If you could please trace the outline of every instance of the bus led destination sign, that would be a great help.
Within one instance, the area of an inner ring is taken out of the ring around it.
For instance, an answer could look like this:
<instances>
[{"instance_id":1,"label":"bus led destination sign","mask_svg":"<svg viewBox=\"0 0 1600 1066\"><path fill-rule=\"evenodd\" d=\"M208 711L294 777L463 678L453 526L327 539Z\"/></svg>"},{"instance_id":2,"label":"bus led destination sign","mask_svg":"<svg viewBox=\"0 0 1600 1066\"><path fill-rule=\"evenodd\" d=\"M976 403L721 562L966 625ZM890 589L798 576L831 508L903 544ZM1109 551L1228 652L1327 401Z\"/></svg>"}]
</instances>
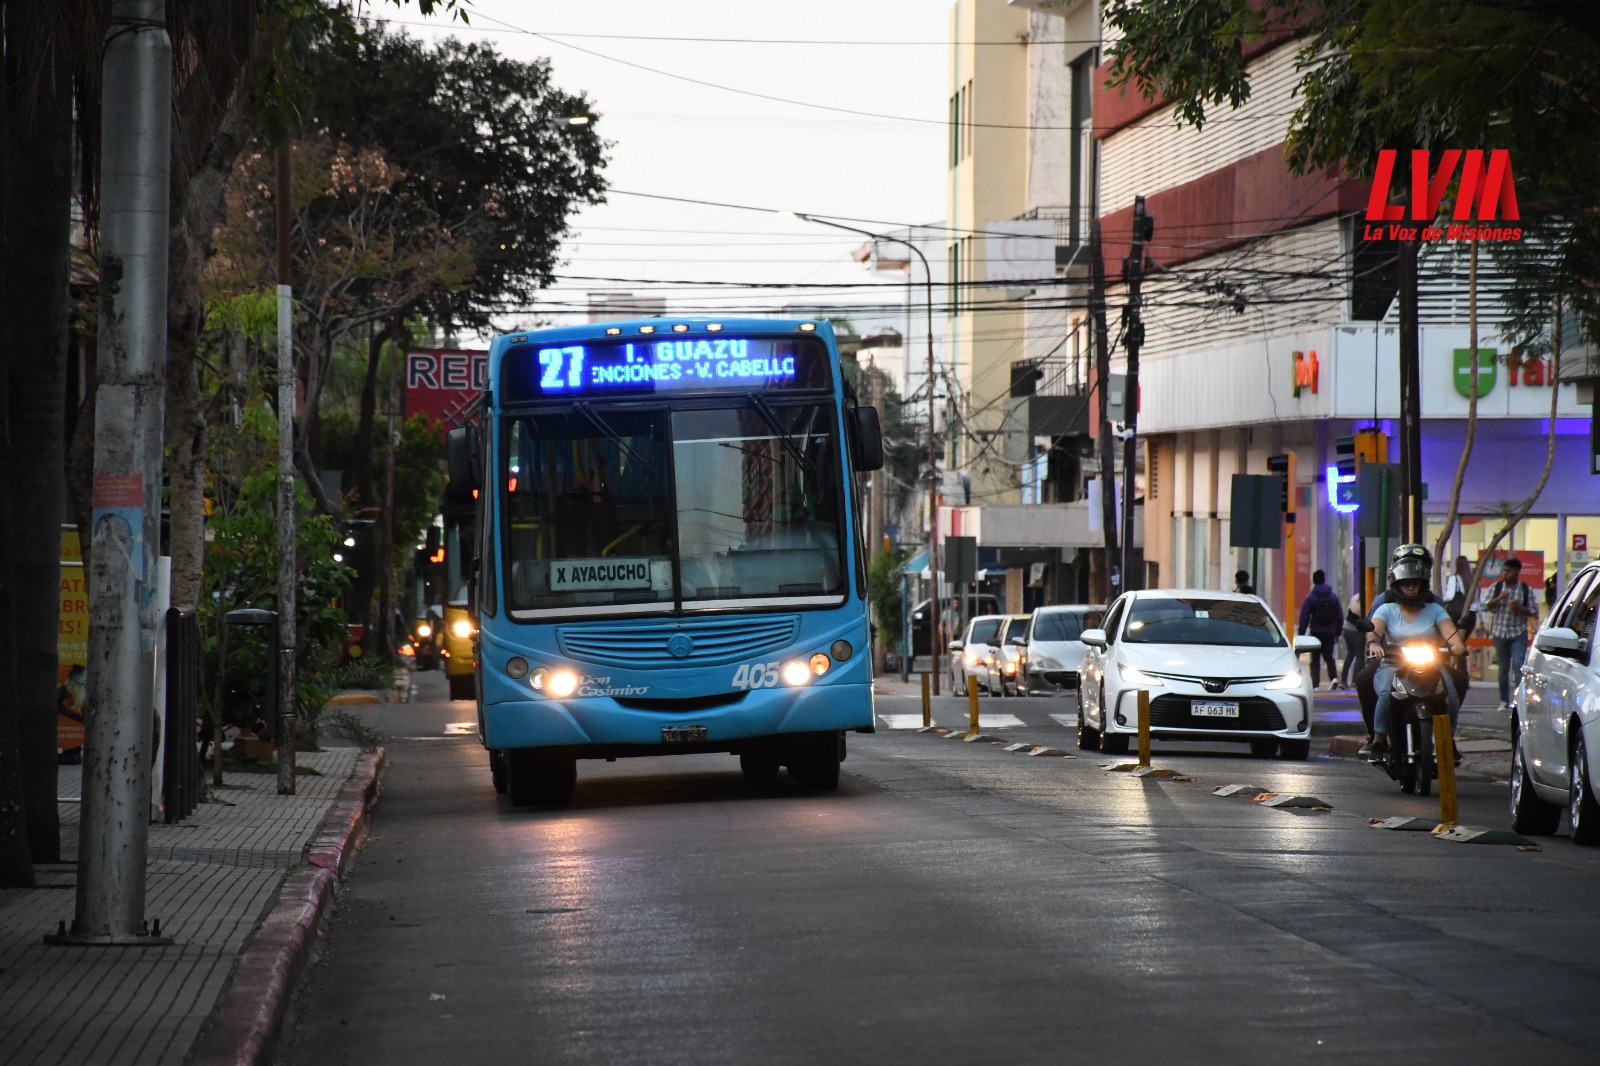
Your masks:
<instances>
[{"instance_id":1,"label":"bus led destination sign","mask_svg":"<svg viewBox=\"0 0 1600 1066\"><path fill-rule=\"evenodd\" d=\"M580 397L660 392L824 388L830 385L825 354L811 338L721 337L710 338L681 338L524 347L508 353L502 375L506 399Z\"/></svg>"}]
</instances>

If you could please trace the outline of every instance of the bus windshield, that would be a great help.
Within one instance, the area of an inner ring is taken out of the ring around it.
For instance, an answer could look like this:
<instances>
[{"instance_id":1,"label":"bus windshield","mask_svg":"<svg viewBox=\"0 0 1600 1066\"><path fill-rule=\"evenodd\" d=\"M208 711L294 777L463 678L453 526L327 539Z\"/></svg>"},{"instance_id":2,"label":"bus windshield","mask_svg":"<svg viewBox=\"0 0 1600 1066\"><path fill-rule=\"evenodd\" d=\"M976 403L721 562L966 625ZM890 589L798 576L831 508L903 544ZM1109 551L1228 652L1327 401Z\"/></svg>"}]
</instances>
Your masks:
<instances>
[{"instance_id":1,"label":"bus windshield","mask_svg":"<svg viewBox=\"0 0 1600 1066\"><path fill-rule=\"evenodd\" d=\"M504 468L508 607L515 617L582 611L585 615L651 612L742 605L751 600L774 604L837 603L844 592L838 451L830 404L781 405L729 398L727 405L684 409L618 409L602 403L508 419Z\"/></svg>"}]
</instances>

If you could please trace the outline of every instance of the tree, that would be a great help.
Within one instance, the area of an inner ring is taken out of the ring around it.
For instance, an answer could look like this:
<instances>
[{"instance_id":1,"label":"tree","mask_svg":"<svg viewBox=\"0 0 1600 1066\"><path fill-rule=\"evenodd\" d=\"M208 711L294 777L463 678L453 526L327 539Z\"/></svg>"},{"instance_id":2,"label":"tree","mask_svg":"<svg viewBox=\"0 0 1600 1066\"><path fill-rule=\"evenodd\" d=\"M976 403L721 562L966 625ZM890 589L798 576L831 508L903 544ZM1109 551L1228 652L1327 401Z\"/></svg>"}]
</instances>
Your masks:
<instances>
[{"instance_id":1,"label":"tree","mask_svg":"<svg viewBox=\"0 0 1600 1066\"><path fill-rule=\"evenodd\" d=\"M30 849L36 861L48 861L60 854L55 824L54 653L43 642L18 645L9 612L29 618L29 633L49 635L57 611L58 513L50 504L71 481L74 513L87 517L92 456L93 409L78 411L78 434L63 472L64 361L69 327L66 310L72 195L79 195L89 263L96 243L100 68L108 5L88 0L0 0L0 40L5 62L0 139L0 254L8 373L26 374L27 389L10 391L11 406L0 406L0 440L29 439L29 463L7 462L12 492L27 491L43 518L12 538L13 522L0 523L0 568L13 564L20 579L0 619L0 838L0 885L31 883L31 867L17 859L18 825L37 822ZM275 30L283 53L293 55L310 21L349 21L344 8L311 0L266 0L259 4L168 4L168 30L175 44L172 235L168 288L180 300L169 316L169 378L178 388L170 431L181 457L204 453L194 442L200 424L188 407L189 330L199 316L181 294L198 294L198 275L217 210L218 175L227 173ZM191 461L172 481L174 592L198 595L200 514ZM457 0L416 0L420 10L455 9ZM70 147L76 131L80 182L75 190ZM19 752L23 773L9 773L8 752Z\"/></svg>"}]
</instances>

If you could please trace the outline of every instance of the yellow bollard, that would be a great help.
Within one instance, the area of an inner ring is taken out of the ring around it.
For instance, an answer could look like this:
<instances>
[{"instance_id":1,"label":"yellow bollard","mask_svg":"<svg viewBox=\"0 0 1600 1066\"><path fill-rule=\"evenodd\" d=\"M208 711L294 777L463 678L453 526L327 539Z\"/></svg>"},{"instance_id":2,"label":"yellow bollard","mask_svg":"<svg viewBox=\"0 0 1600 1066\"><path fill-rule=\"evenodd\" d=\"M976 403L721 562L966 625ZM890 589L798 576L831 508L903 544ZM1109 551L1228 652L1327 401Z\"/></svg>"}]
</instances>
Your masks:
<instances>
[{"instance_id":1,"label":"yellow bollard","mask_svg":"<svg viewBox=\"0 0 1600 1066\"><path fill-rule=\"evenodd\" d=\"M1149 691L1141 689L1137 693L1137 712L1139 763L1140 768L1150 767L1150 710Z\"/></svg>"},{"instance_id":2,"label":"yellow bollard","mask_svg":"<svg viewBox=\"0 0 1600 1066\"><path fill-rule=\"evenodd\" d=\"M928 673L922 673L921 678L922 718L923 728L931 727L930 678Z\"/></svg>"},{"instance_id":3,"label":"yellow bollard","mask_svg":"<svg viewBox=\"0 0 1600 1066\"><path fill-rule=\"evenodd\" d=\"M1435 740L1435 756L1437 764L1441 817L1441 826L1447 829L1459 825L1459 818L1454 756L1454 747L1449 714L1438 714L1433 717Z\"/></svg>"},{"instance_id":4,"label":"yellow bollard","mask_svg":"<svg viewBox=\"0 0 1600 1066\"><path fill-rule=\"evenodd\" d=\"M967 691L969 703L969 714L970 728L969 735L976 735L979 731L979 707L977 683L973 676L967 675Z\"/></svg>"}]
</instances>

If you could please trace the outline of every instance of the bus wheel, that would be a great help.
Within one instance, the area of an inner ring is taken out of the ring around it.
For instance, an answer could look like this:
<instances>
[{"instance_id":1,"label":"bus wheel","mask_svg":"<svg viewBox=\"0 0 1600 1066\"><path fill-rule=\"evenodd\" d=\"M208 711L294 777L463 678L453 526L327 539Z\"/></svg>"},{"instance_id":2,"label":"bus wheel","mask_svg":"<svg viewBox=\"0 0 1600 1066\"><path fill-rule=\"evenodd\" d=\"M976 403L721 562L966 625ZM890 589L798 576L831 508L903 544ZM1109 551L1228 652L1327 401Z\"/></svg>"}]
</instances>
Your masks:
<instances>
[{"instance_id":1,"label":"bus wheel","mask_svg":"<svg viewBox=\"0 0 1600 1066\"><path fill-rule=\"evenodd\" d=\"M537 807L560 809L568 806L575 783L576 765L574 757L555 754L538 749L510 749L505 752L507 767L507 790L511 804L517 807Z\"/></svg>"},{"instance_id":2,"label":"bus wheel","mask_svg":"<svg viewBox=\"0 0 1600 1066\"><path fill-rule=\"evenodd\" d=\"M505 752L501 750L490 750L489 759L493 785L497 794L504 794L507 790L507 773Z\"/></svg>"},{"instance_id":3,"label":"bus wheel","mask_svg":"<svg viewBox=\"0 0 1600 1066\"><path fill-rule=\"evenodd\" d=\"M450 699L455 700L474 700L476 696L474 676L470 675L453 675L448 677Z\"/></svg>"},{"instance_id":4,"label":"bus wheel","mask_svg":"<svg viewBox=\"0 0 1600 1066\"><path fill-rule=\"evenodd\" d=\"M828 732L809 735L796 740L787 765L804 791L832 791L838 788L842 752L841 733Z\"/></svg>"},{"instance_id":5,"label":"bus wheel","mask_svg":"<svg viewBox=\"0 0 1600 1066\"><path fill-rule=\"evenodd\" d=\"M766 750L747 750L739 753L740 768L746 779L753 783L763 784L771 782L777 778L781 768L779 756L774 752Z\"/></svg>"}]
</instances>

